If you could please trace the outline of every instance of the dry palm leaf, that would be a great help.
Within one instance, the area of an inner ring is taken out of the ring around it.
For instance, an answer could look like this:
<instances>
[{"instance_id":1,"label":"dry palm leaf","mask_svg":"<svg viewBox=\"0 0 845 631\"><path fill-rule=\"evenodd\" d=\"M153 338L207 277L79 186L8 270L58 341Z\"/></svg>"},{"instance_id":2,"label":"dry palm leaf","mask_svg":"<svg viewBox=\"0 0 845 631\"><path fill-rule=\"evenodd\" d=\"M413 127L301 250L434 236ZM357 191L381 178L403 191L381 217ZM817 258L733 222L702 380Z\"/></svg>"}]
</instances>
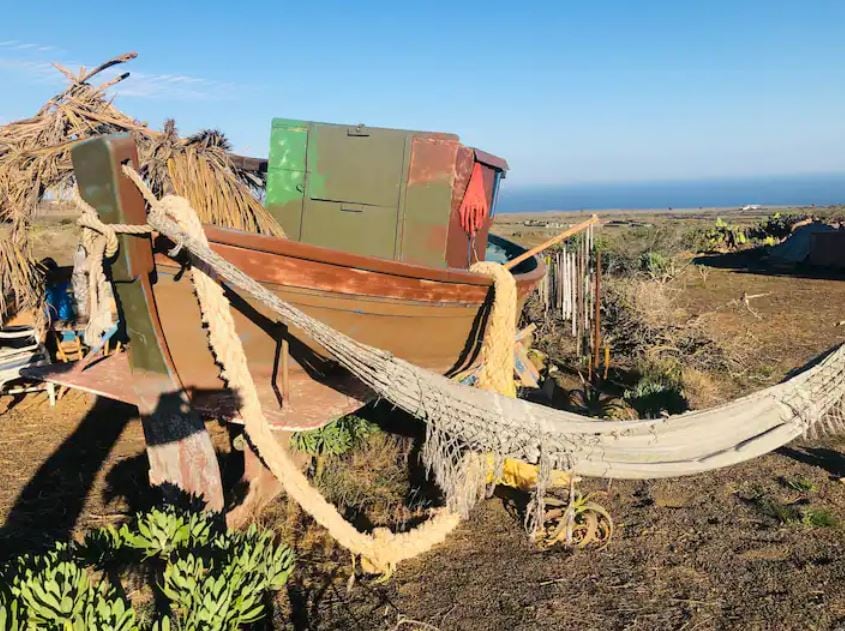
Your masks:
<instances>
[{"instance_id":1,"label":"dry palm leaf","mask_svg":"<svg viewBox=\"0 0 845 631\"><path fill-rule=\"evenodd\" d=\"M0 257L0 294L6 302L11 295L18 304L22 296L36 297L26 285L34 277L24 275L19 265L22 257L33 271L35 265L28 255L27 238L28 227L38 204L48 191L60 192L73 186L73 172L69 151L75 143L101 134L130 133L138 144L142 172L156 193L174 192L187 196L205 222L232 228L284 237L281 227L262 206L256 195L255 180L235 167L228 153L228 143L218 131L206 131L188 139L180 139L171 120L167 123L163 132L155 131L117 109L107 95L106 90L127 77L126 72L97 86L89 82L102 71L135 58L136 53L128 53L111 59L91 70L81 69L76 73L57 65L57 70L67 78L71 85L51 99L32 117L0 127L0 219L11 223L11 245L2 245L5 251Z\"/></svg>"}]
</instances>

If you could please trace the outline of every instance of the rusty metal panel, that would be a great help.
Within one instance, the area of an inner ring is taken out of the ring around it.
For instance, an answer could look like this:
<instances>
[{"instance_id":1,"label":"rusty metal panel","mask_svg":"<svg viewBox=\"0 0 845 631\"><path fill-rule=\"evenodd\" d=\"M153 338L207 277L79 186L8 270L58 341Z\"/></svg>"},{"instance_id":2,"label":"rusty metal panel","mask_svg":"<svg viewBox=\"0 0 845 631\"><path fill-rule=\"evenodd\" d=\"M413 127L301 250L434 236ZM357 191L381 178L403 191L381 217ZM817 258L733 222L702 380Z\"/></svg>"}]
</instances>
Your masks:
<instances>
[{"instance_id":1,"label":"rusty metal panel","mask_svg":"<svg viewBox=\"0 0 845 631\"><path fill-rule=\"evenodd\" d=\"M455 163L460 144L457 140L445 139L424 135L414 135L411 141L410 162L402 216L403 225L399 259L406 262L436 267L446 267L446 248L453 184L455 177Z\"/></svg>"}]
</instances>

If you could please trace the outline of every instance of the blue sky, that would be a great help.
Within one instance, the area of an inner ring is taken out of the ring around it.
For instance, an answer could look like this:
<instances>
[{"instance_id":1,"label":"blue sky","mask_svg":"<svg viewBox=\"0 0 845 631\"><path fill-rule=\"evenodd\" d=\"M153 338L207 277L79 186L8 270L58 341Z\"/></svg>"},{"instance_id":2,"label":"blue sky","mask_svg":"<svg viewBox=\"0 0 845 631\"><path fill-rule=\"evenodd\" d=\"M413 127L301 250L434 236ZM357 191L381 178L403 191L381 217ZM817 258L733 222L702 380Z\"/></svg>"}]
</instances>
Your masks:
<instances>
[{"instance_id":1,"label":"blue sky","mask_svg":"<svg viewBox=\"0 0 845 631\"><path fill-rule=\"evenodd\" d=\"M287 2L72 2L68 3L8 2L0 28L0 123L30 115L62 84L49 62L93 65L117 53L136 49L140 57L125 67L134 75L116 90L117 104L130 114L158 127L166 117L174 117L183 134L204 127L222 128L241 152L266 156L270 119L275 116L456 132L468 143L508 158L511 185L638 181L845 171L845 2L817 0L796 1L508 2Z\"/></svg>"}]
</instances>

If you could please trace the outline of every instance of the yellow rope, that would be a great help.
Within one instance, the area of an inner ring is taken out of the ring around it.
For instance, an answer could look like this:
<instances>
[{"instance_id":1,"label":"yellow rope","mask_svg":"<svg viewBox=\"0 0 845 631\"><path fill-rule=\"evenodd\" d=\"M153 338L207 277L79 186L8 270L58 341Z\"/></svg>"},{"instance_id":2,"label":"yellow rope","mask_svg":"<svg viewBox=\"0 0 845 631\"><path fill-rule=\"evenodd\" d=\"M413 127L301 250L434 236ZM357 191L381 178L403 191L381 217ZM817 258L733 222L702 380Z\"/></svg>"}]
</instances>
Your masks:
<instances>
[{"instance_id":1,"label":"yellow rope","mask_svg":"<svg viewBox=\"0 0 845 631\"><path fill-rule=\"evenodd\" d=\"M238 393L241 401L241 412L247 435L265 463L290 496L341 545L361 558L361 567L368 572L389 575L398 563L427 551L442 541L459 524L459 514L440 510L424 523L406 533L393 533L385 528L377 528L370 534L359 531L336 510L308 480L274 436L263 413L254 383L248 369L243 347L236 331L229 304L220 285L215 282L202 263L197 263L192 271L192 278L204 321L208 326L209 342L221 367L221 374L232 389ZM151 211L171 217L189 235L207 244L207 239L197 216L186 198L169 195L157 201L136 171L124 167L124 172L138 187L151 205ZM120 231L124 226L96 224L91 220L92 208L88 213L88 225L104 234Z\"/></svg>"},{"instance_id":2,"label":"yellow rope","mask_svg":"<svg viewBox=\"0 0 845 631\"><path fill-rule=\"evenodd\" d=\"M478 388L494 392L511 397L516 397L516 388L514 380L514 342L516 331L517 286L513 275L499 263L483 261L474 263L469 270L491 277L494 282L494 297L485 332L480 356L481 364L478 376Z\"/></svg>"}]
</instances>

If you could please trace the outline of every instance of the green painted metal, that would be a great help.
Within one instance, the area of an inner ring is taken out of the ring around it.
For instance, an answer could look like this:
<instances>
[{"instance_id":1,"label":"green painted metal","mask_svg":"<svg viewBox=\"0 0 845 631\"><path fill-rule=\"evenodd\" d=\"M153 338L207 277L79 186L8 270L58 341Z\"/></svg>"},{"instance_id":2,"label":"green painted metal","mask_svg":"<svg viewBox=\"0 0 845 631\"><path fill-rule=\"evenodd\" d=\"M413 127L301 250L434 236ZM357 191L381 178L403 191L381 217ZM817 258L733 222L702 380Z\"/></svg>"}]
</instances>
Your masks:
<instances>
[{"instance_id":1,"label":"green painted metal","mask_svg":"<svg viewBox=\"0 0 845 631\"><path fill-rule=\"evenodd\" d=\"M169 376L169 370L156 336L155 328L143 285L153 268L149 235L120 235L118 253L111 265L111 272L128 337L140 343L130 345L128 352L131 367ZM144 204L139 192L134 200L120 195L120 186L115 165L128 160L137 166L137 158L133 141L126 134L112 137L100 137L76 145L72 150L72 162L81 197L98 211L99 216L106 223L145 223ZM141 214L133 213L132 207L140 208Z\"/></svg>"},{"instance_id":2,"label":"green painted metal","mask_svg":"<svg viewBox=\"0 0 845 631\"><path fill-rule=\"evenodd\" d=\"M306 122L286 119L274 119L272 128L270 152L268 166L265 203L268 210L280 224L290 239L300 240L306 175L306 158L309 126Z\"/></svg>"},{"instance_id":3,"label":"green painted metal","mask_svg":"<svg viewBox=\"0 0 845 631\"><path fill-rule=\"evenodd\" d=\"M302 241L316 245L354 253L391 259L395 256L397 221L397 208L316 200L309 200L303 219Z\"/></svg>"},{"instance_id":4,"label":"green painted metal","mask_svg":"<svg viewBox=\"0 0 845 631\"><path fill-rule=\"evenodd\" d=\"M307 158L307 176L301 236L303 241L317 245L393 259L396 255L396 235L400 196L403 180L406 134L402 132L336 125L313 124L310 131Z\"/></svg>"},{"instance_id":5,"label":"green painted metal","mask_svg":"<svg viewBox=\"0 0 845 631\"><path fill-rule=\"evenodd\" d=\"M373 128L362 125L342 125L277 118L272 123L265 204L292 239L350 252L399 260L435 267L445 267L449 240L459 238L454 234L454 189L460 185L456 172L457 153L461 146L457 135L395 129ZM453 242L452 252L462 249Z\"/></svg>"}]
</instances>

